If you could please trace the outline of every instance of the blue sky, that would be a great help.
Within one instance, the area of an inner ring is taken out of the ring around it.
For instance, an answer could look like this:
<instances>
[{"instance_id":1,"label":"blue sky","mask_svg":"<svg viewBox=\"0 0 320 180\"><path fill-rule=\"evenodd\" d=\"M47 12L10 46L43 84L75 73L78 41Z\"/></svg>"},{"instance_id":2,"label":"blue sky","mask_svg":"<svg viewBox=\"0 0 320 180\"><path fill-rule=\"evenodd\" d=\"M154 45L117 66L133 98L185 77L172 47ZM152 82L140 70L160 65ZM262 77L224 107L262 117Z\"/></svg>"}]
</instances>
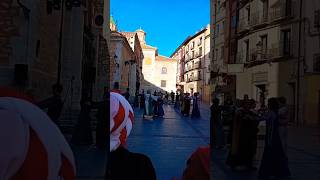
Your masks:
<instances>
[{"instance_id":1,"label":"blue sky","mask_svg":"<svg viewBox=\"0 0 320 180\"><path fill-rule=\"evenodd\" d=\"M158 47L159 53L166 56L170 56L179 45L190 35L194 34L203 27L210 23L210 0L110 0L110 9L111 13L118 25L118 30L123 31L134 31L141 27L147 34L146 38L147 44Z\"/></svg>"}]
</instances>

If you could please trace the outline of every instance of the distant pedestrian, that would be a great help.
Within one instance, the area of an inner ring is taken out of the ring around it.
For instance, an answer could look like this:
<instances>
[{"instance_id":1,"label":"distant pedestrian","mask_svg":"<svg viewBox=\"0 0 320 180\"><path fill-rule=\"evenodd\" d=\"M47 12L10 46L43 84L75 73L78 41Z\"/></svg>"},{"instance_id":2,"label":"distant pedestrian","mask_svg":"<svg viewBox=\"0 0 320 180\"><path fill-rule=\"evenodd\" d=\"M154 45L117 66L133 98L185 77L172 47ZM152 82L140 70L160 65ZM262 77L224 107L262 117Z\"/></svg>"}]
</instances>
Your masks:
<instances>
[{"instance_id":1,"label":"distant pedestrian","mask_svg":"<svg viewBox=\"0 0 320 180\"><path fill-rule=\"evenodd\" d=\"M224 102L222 115L223 123L224 126L228 127L228 133L227 140L227 144L231 144L232 140L233 125L235 114L235 108L232 100L230 96L228 96L225 102Z\"/></svg>"},{"instance_id":2,"label":"distant pedestrian","mask_svg":"<svg viewBox=\"0 0 320 180\"><path fill-rule=\"evenodd\" d=\"M156 176L155 169L149 157L143 154L139 153L134 153L127 149L126 146L127 137L129 136L134 124L133 125L134 118L134 114L133 110L131 106L125 98L119 94L115 93L110 93L110 153L108 157L107 174L107 179L120 180L127 180L131 179L136 180L156 180ZM151 95L150 90L147 94Z\"/></svg>"},{"instance_id":3,"label":"distant pedestrian","mask_svg":"<svg viewBox=\"0 0 320 180\"><path fill-rule=\"evenodd\" d=\"M122 95L124 96L126 100L130 102L129 100L130 96L130 90L131 89L127 88L125 93Z\"/></svg>"},{"instance_id":4,"label":"distant pedestrian","mask_svg":"<svg viewBox=\"0 0 320 180\"><path fill-rule=\"evenodd\" d=\"M220 149L223 148L224 148L225 142L225 137L223 127L222 119L221 117L222 109L220 105L219 106L220 102L218 98L214 98L212 101L212 104L210 108L211 112L212 132L212 140L213 140L212 144L214 144L216 148Z\"/></svg>"},{"instance_id":5,"label":"distant pedestrian","mask_svg":"<svg viewBox=\"0 0 320 180\"><path fill-rule=\"evenodd\" d=\"M180 108L180 95L178 91L177 90L176 95L175 100L176 98L174 105L175 109L179 110Z\"/></svg>"},{"instance_id":6,"label":"distant pedestrian","mask_svg":"<svg viewBox=\"0 0 320 180\"><path fill-rule=\"evenodd\" d=\"M120 88L119 82L114 82L113 89L112 88L111 92L115 92L121 94L122 94Z\"/></svg>"},{"instance_id":7,"label":"distant pedestrian","mask_svg":"<svg viewBox=\"0 0 320 180\"><path fill-rule=\"evenodd\" d=\"M53 95L47 99L44 100L38 103L38 105L41 109L46 110L48 115L55 124L59 127L60 127L59 117L60 117L62 111L63 105L63 103L61 95L63 89L61 85L56 84L52 86L52 89Z\"/></svg>"},{"instance_id":8,"label":"distant pedestrian","mask_svg":"<svg viewBox=\"0 0 320 180\"><path fill-rule=\"evenodd\" d=\"M140 95L140 109L145 109L145 93L143 88Z\"/></svg>"},{"instance_id":9,"label":"distant pedestrian","mask_svg":"<svg viewBox=\"0 0 320 180\"><path fill-rule=\"evenodd\" d=\"M175 94L172 90L170 95L171 97L171 102L174 103L175 101Z\"/></svg>"},{"instance_id":10,"label":"distant pedestrian","mask_svg":"<svg viewBox=\"0 0 320 180\"><path fill-rule=\"evenodd\" d=\"M279 113L278 115L279 107L278 100L275 98L270 98L268 101L268 107L269 111L261 119L266 121L266 128L265 143L263 155L258 174L259 174L259 177L264 178L270 177L272 176L278 178L285 178L290 176L290 171L288 165L288 159L284 152L279 133Z\"/></svg>"},{"instance_id":11,"label":"distant pedestrian","mask_svg":"<svg viewBox=\"0 0 320 180\"><path fill-rule=\"evenodd\" d=\"M183 102L184 106L183 115L185 116L189 116L190 115L191 101L190 94L188 93L186 93L184 100L184 104Z\"/></svg>"},{"instance_id":12,"label":"distant pedestrian","mask_svg":"<svg viewBox=\"0 0 320 180\"><path fill-rule=\"evenodd\" d=\"M198 99L199 101L198 97L198 93L194 93L193 100L193 106L192 111L191 118L199 118L200 116L200 112L198 104Z\"/></svg>"},{"instance_id":13,"label":"distant pedestrian","mask_svg":"<svg viewBox=\"0 0 320 180\"><path fill-rule=\"evenodd\" d=\"M165 92L165 103L167 104L169 101L169 93L167 92Z\"/></svg>"},{"instance_id":14,"label":"distant pedestrian","mask_svg":"<svg viewBox=\"0 0 320 180\"><path fill-rule=\"evenodd\" d=\"M286 103L286 99L285 97L281 97L277 100L279 100L279 106L280 104L279 113L279 133L283 147L284 152L287 156L287 145L288 131L289 115L289 111Z\"/></svg>"}]
</instances>

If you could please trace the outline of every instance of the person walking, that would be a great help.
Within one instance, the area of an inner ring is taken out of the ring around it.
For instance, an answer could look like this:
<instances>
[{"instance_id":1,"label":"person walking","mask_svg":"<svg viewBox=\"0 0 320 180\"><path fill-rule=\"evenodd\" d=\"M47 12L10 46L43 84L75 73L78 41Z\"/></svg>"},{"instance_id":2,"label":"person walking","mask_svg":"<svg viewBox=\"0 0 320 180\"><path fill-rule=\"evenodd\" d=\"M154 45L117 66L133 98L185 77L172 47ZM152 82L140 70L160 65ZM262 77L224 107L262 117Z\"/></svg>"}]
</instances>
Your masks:
<instances>
[{"instance_id":1,"label":"person walking","mask_svg":"<svg viewBox=\"0 0 320 180\"><path fill-rule=\"evenodd\" d=\"M172 90L170 95L171 97L171 101L173 105L175 101L175 94Z\"/></svg>"},{"instance_id":2,"label":"person walking","mask_svg":"<svg viewBox=\"0 0 320 180\"><path fill-rule=\"evenodd\" d=\"M223 127L221 116L221 113L222 109L220 105L220 101L217 97L212 100L212 104L210 108L211 112L211 119L212 125L213 127L211 128L213 137L212 140L213 140L212 144L215 145L216 148L220 149L224 148L225 142L224 132Z\"/></svg>"},{"instance_id":3,"label":"person walking","mask_svg":"<svg viewBox=\"0 0 320 180\"><path fill-rule=\"evenodd\" d=\"M131 89L127 88L125 93L123 95L128 102L130 103L130 99L129 101L130 95L130 90Z\"/></svg>"},{"instance_id":4,"label":"person walking","mask_svg":"<svg viewBox=\"0 0 320 180\"><path fill-rule=\"evenodd\" d=\"M143 88L140 95L140 109L145 109L145 93Z\"/></svg>"},{"instance_id":5,"label":"person walking","mask_svg":"<svg viewBox=\"0 0 320 180\"><path fill-rule=\"evenodd\" d=\"M198 93L194 93L193 100L193 106L192 111L191 118L199 118L201 116L200 113L198 103L199 99L198 98Z\"/></svg>"},{"instance_id":6,"label":"person walking","mask_svg":"<svg viewBox=\"0 0 320 180\"><path fill-rule=\"evenodd\" d=\"M188 93L186 93L186 95L184 99L184 106L183 115L185 116L189 116L190 114L191 101L190 94Z\"/></svg>"},{"instance_id":7,"label":"person walking","mask_svg":"<svg viewBox=\"0 0 320 180\"><path fill-rule=\"evenodd\" d=\"M286 99L285 97L281 97L278 99L280 107L279 112L279 133L281 141L283 146L283 150L286 155L287 155L287 145L288 131L289 115L289 111L286 103Z\"/></svg>"},{"instance_id":8,"label":"person walking","mask_svg":"<svg viewBox=\"0 0 320 180\"><path fill-rule=\"evenodd\" d=\"M268 101L268 112L264 114L260 119L266 121L266 128L265 143L263 155L258 174L260 178L267 178L272 176L278 178L285 178L290 176L290 171L288 165L288 159L283 149L279 132L279 106L277 98L270 98Z\"/></svg>"}]
</instances>

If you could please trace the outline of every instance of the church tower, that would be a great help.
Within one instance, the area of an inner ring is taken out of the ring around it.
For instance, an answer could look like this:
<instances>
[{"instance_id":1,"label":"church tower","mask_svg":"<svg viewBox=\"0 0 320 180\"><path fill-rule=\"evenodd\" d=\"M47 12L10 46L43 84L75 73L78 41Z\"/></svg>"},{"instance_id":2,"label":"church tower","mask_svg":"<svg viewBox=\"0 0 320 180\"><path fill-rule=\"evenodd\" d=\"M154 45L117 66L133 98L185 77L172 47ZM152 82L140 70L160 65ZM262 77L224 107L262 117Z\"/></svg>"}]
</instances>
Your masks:
<instances>
[{"instance_id":1,"label":"church tower","mask_svg":"<svg viewBox=\"0 0 320 180\"><path fill-rule=\"evenodd\" d=\"M146 45L145 36L146 38L146 34L141 28L137 30L136 31L136 32L138 36L139 40L141 44Z\"/></svg>"}]
</instances>

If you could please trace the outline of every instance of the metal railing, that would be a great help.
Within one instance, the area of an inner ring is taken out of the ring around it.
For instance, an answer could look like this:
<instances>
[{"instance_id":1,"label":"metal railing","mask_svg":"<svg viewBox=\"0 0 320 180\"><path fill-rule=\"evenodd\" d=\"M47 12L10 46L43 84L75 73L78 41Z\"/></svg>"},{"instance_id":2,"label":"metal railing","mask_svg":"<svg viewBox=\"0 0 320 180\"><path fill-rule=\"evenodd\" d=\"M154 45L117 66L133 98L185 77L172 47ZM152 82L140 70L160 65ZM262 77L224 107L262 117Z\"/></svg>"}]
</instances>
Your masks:
<instances>
[{"instance_id":1,"label":"metal railing","mask_svg":"<svg viewBox=\"0 0 320 180\"><path fill-rule=\"evenodd\" d=\"M256 61L260 61L269 60L277 58L288 57L292 57L293 55L293 42L285 42L279 41L279 42L271 44L271 47L265 48L254 48L250 49L247 53L245 51L241 51L237 53L236 59L236 63L238 64L243 63L248 63Z\"/></svg>"},{"instance_id":2,"label":"metal railing","mask_svg":"<svg viewBox=\"0 0 320 180\"><path fill-rule=\"evenodd\" d=\"M280 0L280 1L279 5L275 7L270 9L270 14L269 12L270 19L271 21L275 21L289 18L294 17L294 8L295 3L291 1L288 1L289 3L286 2L286 0Z\"/></svg>"}]
</instances>

